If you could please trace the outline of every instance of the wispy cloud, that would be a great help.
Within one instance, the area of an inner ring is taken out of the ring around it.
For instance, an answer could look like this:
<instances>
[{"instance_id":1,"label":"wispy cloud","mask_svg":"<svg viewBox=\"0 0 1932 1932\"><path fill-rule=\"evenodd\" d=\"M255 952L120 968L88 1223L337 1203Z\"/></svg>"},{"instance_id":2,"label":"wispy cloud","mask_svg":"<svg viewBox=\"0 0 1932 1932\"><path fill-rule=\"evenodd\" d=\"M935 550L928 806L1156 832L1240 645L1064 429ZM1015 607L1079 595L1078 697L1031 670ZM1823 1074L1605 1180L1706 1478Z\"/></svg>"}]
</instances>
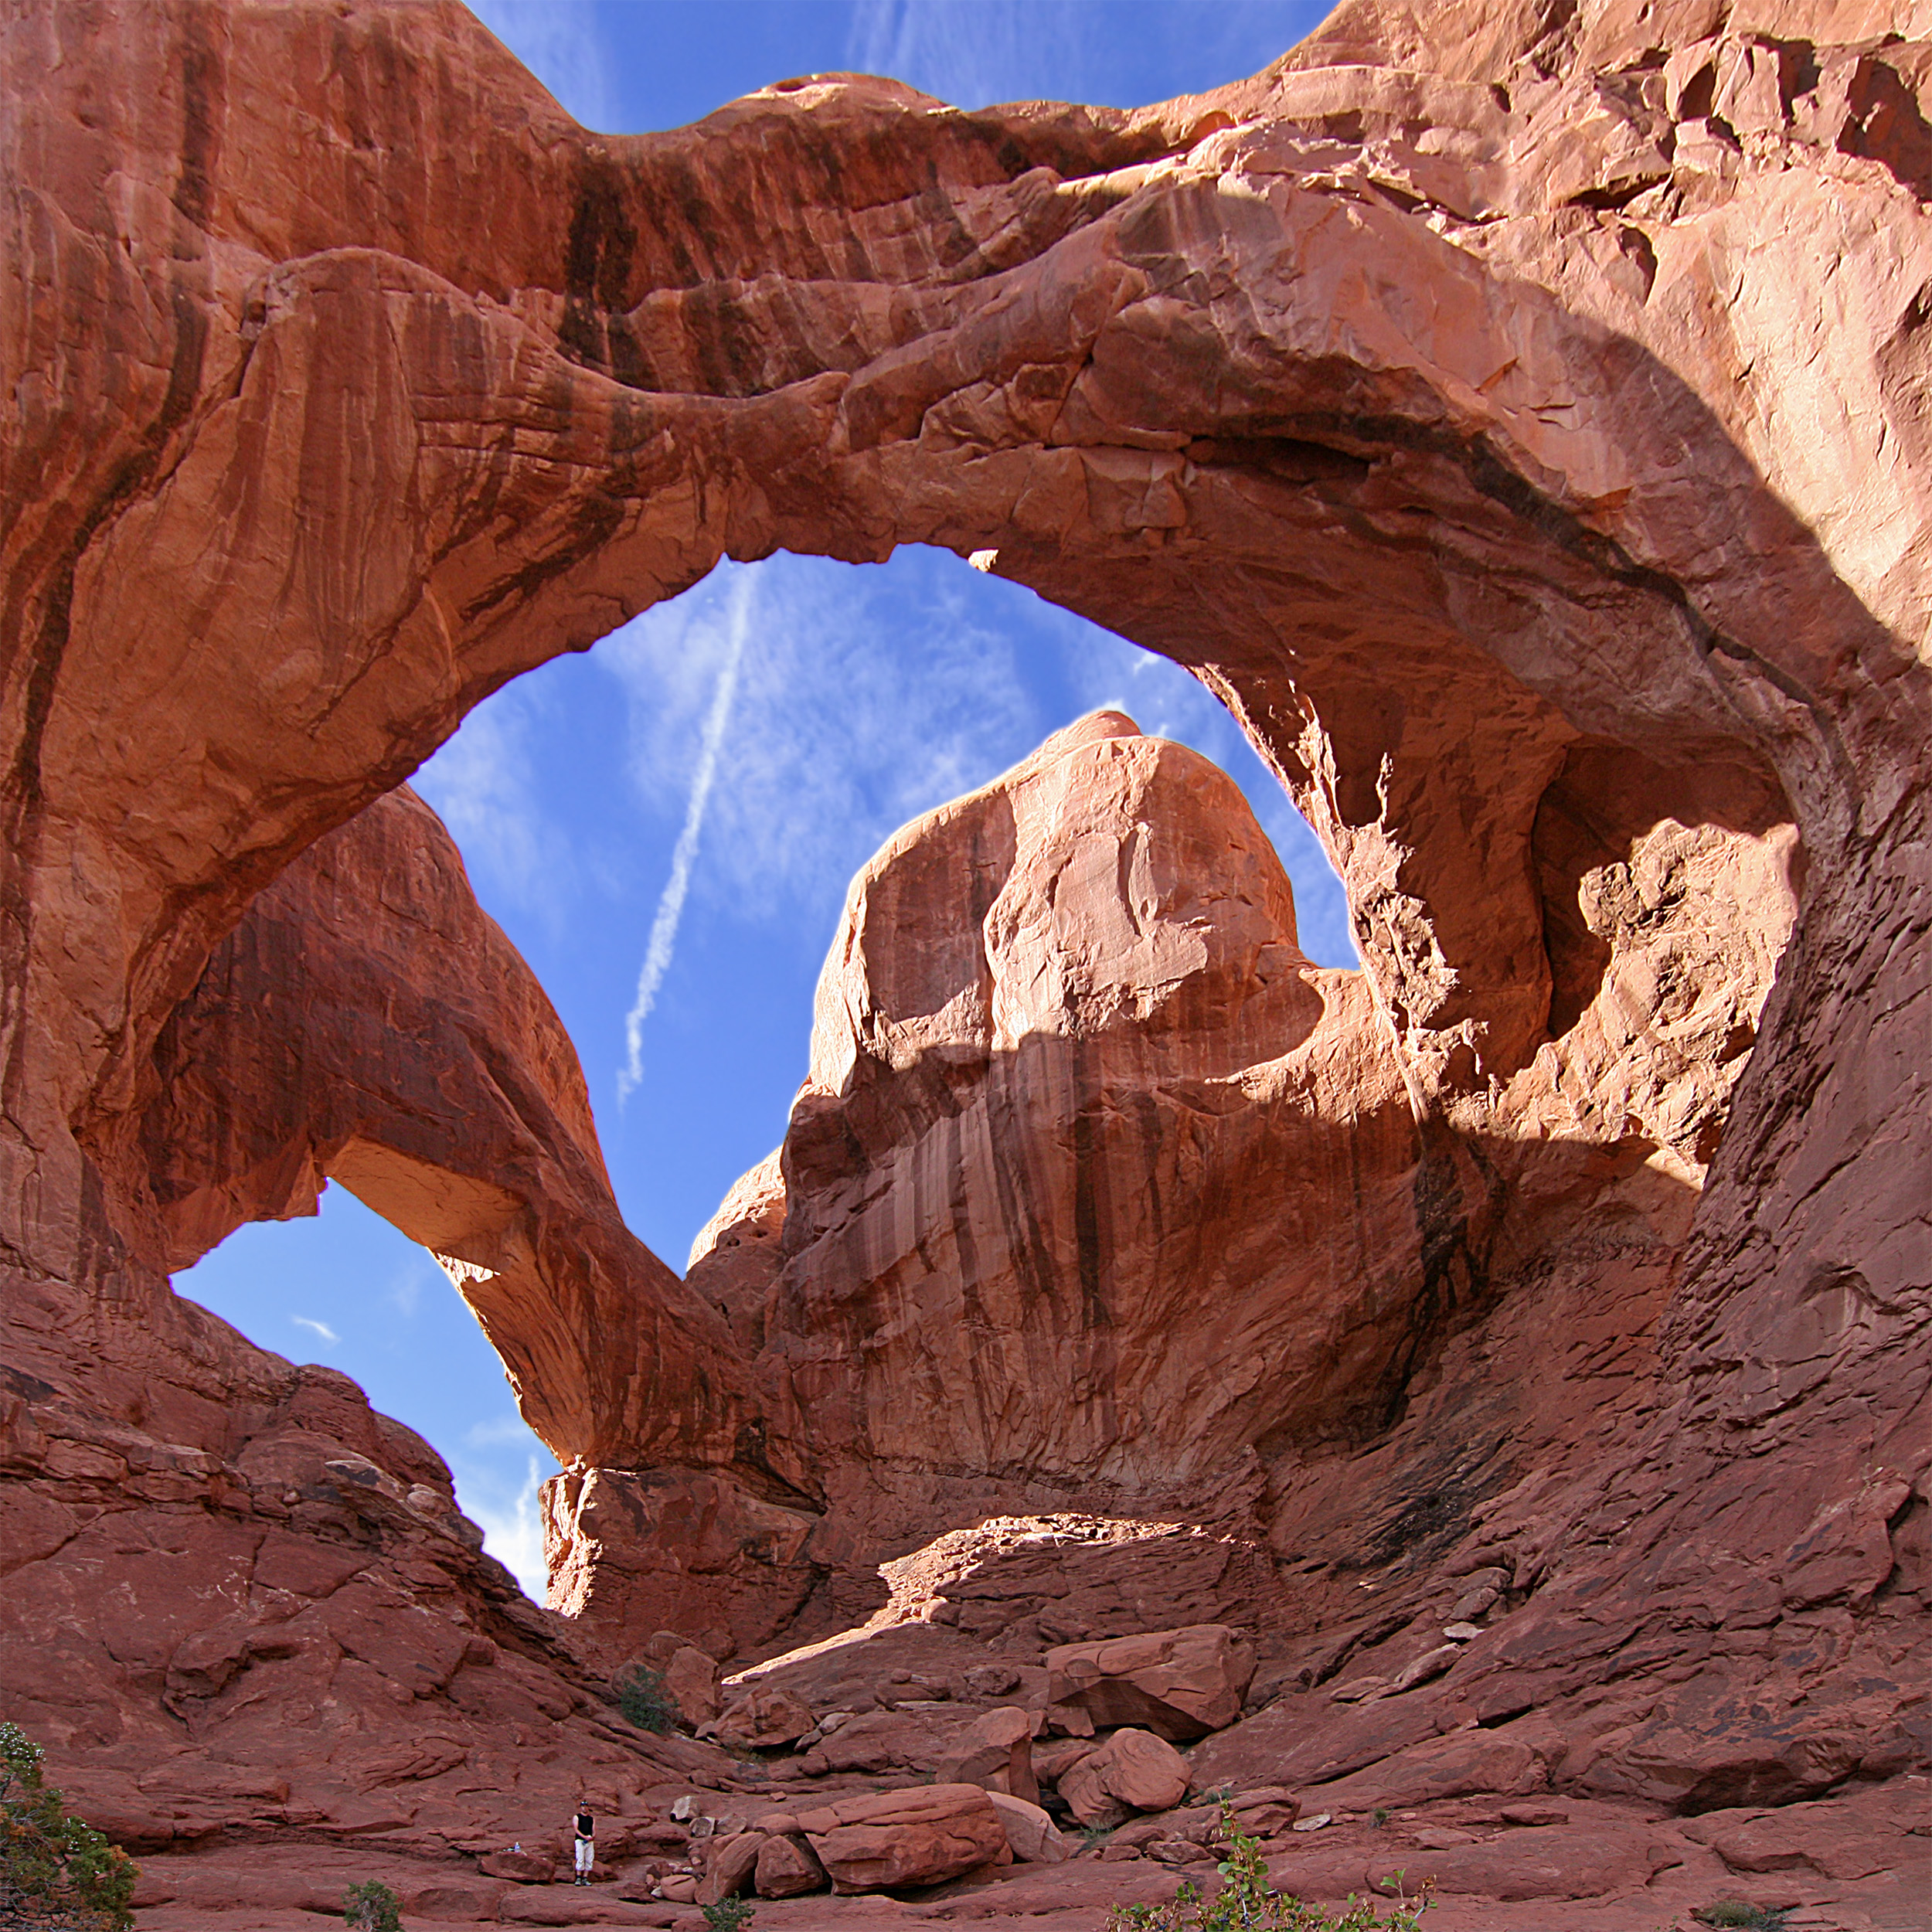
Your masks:
<instances>
[{"instance_id":1,"label":"wispy cloud","mask_svg":"<svg viewBox=\"0 0 1932 1932\"><path fill-rule=\"evenodd\" d=\"M543 1602L548 1580L544 1559L539 1492L545 1477L543 1459L534 1453L527 1455L521 1481L477 1465L454 1465L459 1508L483 1530L485 1550L511 1571L529 1597Z\"/></svg>"},{"instance_id":2,"label":"wispy cloud","mask_svg":"<svg viewBox=\"0 0 1932 1932\"><path fill-rule=\"evenodd\" d=\"M733 651L729 603L742 578L757 582L729 730L720 737L704 836L705 864L690 886L696 896L728 903L739 920L828 938L851 876L905 821L978 784L1026 753L1056 719L1044 719L1012 636L968 606L976 585L950 556L908 552L890 573L793 556L775 557L648 613L597 648L597 661L619 679L630 701L631 772L648 821L676 823L694 795L693 756Z\"/></svg>"},{"instance_id":3,"label":"wispy cloud","mask_svg":"<svg viewBox=\"0 0 1932 1932\"><path fill-rule=\"evenodd\" d=\"M572 915L578 889L577 867L571 842L543 802L532 743L542 733L546 689L527 679L505 687L470 712L456 734L415 774L412 785L437 811L458 844L474 880L506 903L537 920L553 940L564 932Z\"/></svg>"},{"instance_id":4,"label":"wispy cloud","mask_svg":"<svg viewBox=\"0 0 1932 1932\"><path fill-rule=\"evenodd\" d=\"M750 570L740 568L732 577L726 621L725 657L700 735L698 761L668 877L660 897L648 938L634 1002L625 1021L627 1059L617 1079L620 1104L641 1081L643 1029L669 967L738 680L750 623L753 578Z\"/></svg>"},{"instance_id":5,"label":"wispy cloud","mask_svg":"<svg viewBox=\"0 0 1932 1932\"><path fill-rule=\"evenodd\" d=\"M1084 98L1079 85L1090 64L1083 57L1091 9L1042 5L1039 0L860 0L853 12L849 56L855 69L894 77L957 106L971 107L1051 94L1056 98Z\"/></svg>"},{"instance_id":6,"label":"wispy cloud","mask_svg":"<svg viewBox=\"0 0 1932 1932\"><path fill-rule=\"evenodd\" d=\"M519 1415L511 1415L487 1419L471 1424L464 1430L462 1439L466 1445L475 1449L488 1449L510 1445L528 1446L533 1439L532 1433Z\"/></svg>"},{"instance_id":7,"label":"wispy cloud","mask_svg":"<svg viewBox=\"0 0 1932 1932\"><path fill-rule=\"evenodd\" d=\"M536 76L563 108L586 128L613 131L614 102L610 82L612 62L592 6L560 3L560 0L468 0L472 12Z\"/></svg>"},{"instance_id":8,"label":"wispy cloud","mask_svg":"<svg viewBox=\"0 0 1932 1932\"><path fill-rule=\"evenodd\" d=\"M338 1344L340 1336L325 1323L319 1320L298 1315L291 1315L290 1318L294 1325L312 1332L321 1341L329 1345Z\"/></svg>"},{"instance_id":9,"label":"wispy cloud","mask_svg":"<svg viewBox=\"0 0 1932 1932\"><path fill-rule=\"evenodd\" d=\"M388 1299L398 1314L406 1321L413 1318L420 1304L422 1290L430 1277L428 1267L413 1263L397 1267L389 1277Z\"/></svg>"},{"instance_id":10,"label":"wispy cloud","mask_svg":"<svg viewBox=\"0 0 1932 1932\"><path fill-rule=\"evenodd\" d=\"M1089 0L857 0L849 39L849 60L855 69L889 76L962 107L1042 97L1129 107L1223 85L1261 70L1312 29L1328 10L1328 0L1179 0L1179 4L1100 6Z\"/></svg>"}]
</instances>

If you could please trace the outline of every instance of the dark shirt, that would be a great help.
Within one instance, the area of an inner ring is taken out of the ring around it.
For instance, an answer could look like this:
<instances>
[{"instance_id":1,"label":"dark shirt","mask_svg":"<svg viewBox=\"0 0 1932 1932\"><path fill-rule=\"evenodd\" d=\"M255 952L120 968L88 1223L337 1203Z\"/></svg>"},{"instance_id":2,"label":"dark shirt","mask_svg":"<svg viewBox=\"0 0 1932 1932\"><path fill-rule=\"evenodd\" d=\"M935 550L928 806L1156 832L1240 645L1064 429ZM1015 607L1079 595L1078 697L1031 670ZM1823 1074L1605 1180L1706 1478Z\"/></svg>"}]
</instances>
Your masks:
<instances>
[{"instance_id":1,"label":"dark shirt","mask_svg":"<svg viewBox=\"0 0 1932 1932\"><path fill-rule=\"evenodd\" d=\"M594 1821L591 1815L587 1811L577 1814L574 1822L576 1835L580 1838L588 1838L594 1835Z\"/></svg>"}]
</instances>

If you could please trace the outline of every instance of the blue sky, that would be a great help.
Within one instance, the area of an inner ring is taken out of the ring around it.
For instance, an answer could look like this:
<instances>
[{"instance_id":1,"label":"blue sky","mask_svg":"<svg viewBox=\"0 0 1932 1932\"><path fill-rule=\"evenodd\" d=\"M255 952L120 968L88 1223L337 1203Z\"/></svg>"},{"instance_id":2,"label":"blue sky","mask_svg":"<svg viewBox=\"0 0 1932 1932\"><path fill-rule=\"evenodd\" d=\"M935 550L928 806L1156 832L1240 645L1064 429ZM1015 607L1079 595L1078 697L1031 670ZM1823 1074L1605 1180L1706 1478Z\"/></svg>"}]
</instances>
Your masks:
<instances>
[{"instance_id":1,"label":"blue sky","mask_svg":"<svg viewBox=\"0 0 1932 1932\"><path fill-rule=\"evenodd\" d=\"M1353 964L1342 893L1317 845L1220 706L1184 672L944 553L907 549L881 566L786 556L720 570L683 597L644 614L587 654L546 665L488 700L415 778L461 846L478 897L531 962L580 1049L621 1205L637 1233L677 1270L730 1182L777 1145L807 1058L812 989L852 875L905 820L995 776L1073 717L1107 703L1211 756L1240 781L1294 879L1304 948L1321 963ZM1217 85L1262 67L1314 26L1322 9L1291 0L498 0L475 9L580 121L610 132L677 126L768 81L830 69L886 72L961 105L1046 97L1129 106ZM538 1594L543 1575L533 1487L556 1466L517 1417L497 1359L432 1257L332 1185L316 1219L243 1228L175 1284L270 1349L341 1368L442 1451L489 1546Z\"/></svg>"}]
</instances>

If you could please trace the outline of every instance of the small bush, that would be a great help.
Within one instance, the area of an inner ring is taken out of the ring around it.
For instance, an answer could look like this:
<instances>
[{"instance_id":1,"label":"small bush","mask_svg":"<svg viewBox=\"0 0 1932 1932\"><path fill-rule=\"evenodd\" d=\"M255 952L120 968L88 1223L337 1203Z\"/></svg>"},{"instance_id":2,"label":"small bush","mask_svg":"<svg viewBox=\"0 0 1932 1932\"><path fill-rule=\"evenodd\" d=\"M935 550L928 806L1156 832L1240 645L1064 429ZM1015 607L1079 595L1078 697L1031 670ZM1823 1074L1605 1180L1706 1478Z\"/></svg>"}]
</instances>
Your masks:
<instances>
[{"instance_id":1,"label":"small bush","mask_svg":"<svg viewBox=\"0 0 1932 1932\"><path fill-rule=\"evenodd\" d=\"M1420 1932L1420 1919L1434 1903L1428 1889L1413 1900L1405 1893L1401 1872L1387 1883L1396 1893L1388 1917L1381 1917L1376 1900L1349 1899L1340 1916L1332 1917L1318 1908L1273 1889L1257 1842L1239 1831L1230 1803L1222 1803L1222 1837L1230 1849L1219 1866L1224 1883L1216 1896L1207 1900L1191 1882L1182 1883L1174 1900L1165 1906L1135 1905L1113 1908L1107 1922L1108 1932Z\"/></svg>"},{"instance_id":2,"label":"small bush","mask_svg":"<svg viewBox=\"0 0 1932 1932\"><path fill-rule=\"evenodd\" d=\"M682 1714L666 1692L661 1673L641 1663L633 1665L615 1680L613 1687L616 1706L622 1718L638 1729L660 1734L668 1733L678 1725Z\"/></svg>"},{"instance_id":3,"label":"small bush","mask_svg":"<svg viewBox=\"0 0 1932 1932\"><path fill-rule=\"evenodd\" d=\"M1712 1927L1740 1929L1740 1932L1784 1932L1787 1913L1786 1908L1763 1907L1739 1899L1723 1900L1694 1913L1693 1917Z\"/></svg>"},{"instance_id":4,"label":"small bush","mask_svg":"<svg viewBox=\"0 0 1932 1932\"><path fill-rule=\"evenodd\" d=\"M139 1870L126 1852L79 1818L65 1815L63 1793L43 1782L43 1750L15 1723L0 1722L0 1918L63 1913L72 1920L90 1921L106 1932L124 1932L134 1924L130 1902Z\"/></svg>"},{"instance_id":5,"label":"small bush","mask_svg":"<svg viewBox=\"0 0 1932 1932\"><path fill-rule=\"evenodd\" d=\"M344 1919L352 1932L403 1932L398 1896L383 1882L369 1879L346 1891L344 1899Z\"/></svg>"},{"instance_id":6,"label":"small bush","mask_svg":"<svg viewBox=\"0 0 1932 1932\"><path fill-rule=\"evenodd\" d=\"M751 1919L756 1909L750 1900L740 1897L731 1897L701 1908L709 1932L739 1932Z\"/></svg>"}]
</instances>

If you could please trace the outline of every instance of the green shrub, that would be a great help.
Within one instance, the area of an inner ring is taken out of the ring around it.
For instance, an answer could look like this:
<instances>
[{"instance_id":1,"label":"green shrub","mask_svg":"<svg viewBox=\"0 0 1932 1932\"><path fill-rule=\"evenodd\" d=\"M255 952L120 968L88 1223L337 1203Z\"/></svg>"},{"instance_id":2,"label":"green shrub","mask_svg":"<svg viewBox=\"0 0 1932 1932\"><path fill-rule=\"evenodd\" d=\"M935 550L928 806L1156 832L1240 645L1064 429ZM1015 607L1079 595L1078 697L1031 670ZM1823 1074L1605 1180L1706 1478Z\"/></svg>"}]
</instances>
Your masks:
<instances>
[{"instance_id":1,"label":"green shrub","mask_svg":"<svg viewBox=\"0 0 1932 1932\"><path fill-rule=\"evenodd\" d=\"M1740 1932L1785 1932L1787 1909L1760 1906L1740 1899L1722 1900L1693 1913L1694 1917L1712 1927L1740 1929Z\"/></svg>"},{"instance_id":2,"label":"green shrub","mask_svg":"<svg viewBox=\"0 0 1932 1932\"><path fill-rule=\"evenodd\" d=\"M739 1932L752 1918L755 1908L751 1900L740 1897L731 1897L701 1908L709 1932Z\"/></svg>"},{"instance_id":3,"label":"green shrub","mask_svg":"<svg viewBox=\"0 0 1932 1932\"><path fill-rule=\"evenodd\" d=\"M403 1932L398 1896L383 1882L370 1879L347 1890L344 1898L344 1919L352 1932Z\"/></svg>"},{"instance_id":4,"label":"green shrub","mask_svg":"<svg viewBox=\"0 0 1932 1932\"><path fill-rule=\"evenodd\" d=\"M131 1900L139 1870L126 1852L77 1818L65 1815L63 1793L43 1782L43 1751L16 1724L0 1722L0 1918L25 1914L28 1910L64 1912L73 1918L90 1919L106 1932L124 1932L133 1925Z\"/></svg>"},{"instance_id":5,"label":"green shrub","mask_svg":"<svg viewBox=\"0 0 1932 1932\"><path fill-rule=\"evenodd\" d=\"M666 1693L661 1673L641 1663L633 1665L615 1680L613 1687L616 1708L626 1721L639 1729L660 1734L671 1732L679 1723L681 1713Z\"/></svg>"},{"instance_id":6,"label":"green shrub","mask_svg":"<svg viewBox=\"0 0 1932 1932\"><path fill-rule=\"evenodd\" d=\"M1318 1908L1273 1889L1257 1842L1240 1832L1230 1804L1223 1801L1221 1835L1230 1850L1219 1867L1224 1883L1216 1896L1206 1899L1191 1882L1182 1883L1174 1900L1164 1906L1134 1905L1114 1908L1108 1918L1108 1932L1419 1932L1421 1917L1434 1903L1428 1890L1412 1900L1403 1889L1403 1873L1385 1883L1395 1893L1389 1917L1381 1917L1376 1900L1350 1898L1340 1916L1332 1917Z\"/></svg>"}]
</instances>

